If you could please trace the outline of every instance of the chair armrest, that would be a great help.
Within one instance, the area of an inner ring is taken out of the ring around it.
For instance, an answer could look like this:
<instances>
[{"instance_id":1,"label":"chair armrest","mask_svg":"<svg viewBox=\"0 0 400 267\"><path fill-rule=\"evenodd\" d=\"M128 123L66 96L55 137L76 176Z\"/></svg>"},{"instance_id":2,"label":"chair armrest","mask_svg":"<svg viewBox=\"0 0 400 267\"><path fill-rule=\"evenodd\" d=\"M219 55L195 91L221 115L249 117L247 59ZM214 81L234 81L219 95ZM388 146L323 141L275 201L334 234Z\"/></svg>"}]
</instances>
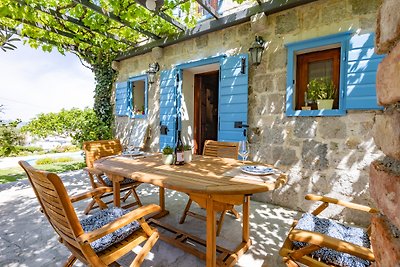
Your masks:
<instances>
[{"instance_id":1,"label":"chair armrest","mask_svg":"<svg viewBox=\"0 0 400 267\"><path fill-rule=\"evenodd\" d=\"M93 168L86 167L83 169L90 173L97 175L102 175L105 173L97 169Z\"/></svg>"},{"instance_id":2,"label":"chair armrest","mask_svg":"<svg viewBox=\"0 0 400 267\"><path fill-rule=\"evenodd\" d=\"M371 261L375 261L374 255L370 249L360 246L322 234L321 233L294 229L290 231L288 236L290 240L294 241L305 242L313 244L321 247L325 247L330 248L334 250L350 254Z\"/></svg>"},{"instance_id":3,"label":"chair armrest","mask_svg":"<svg viewBox=\"0 0 400 267\"><path fill-rule=\"evenodd\" d=\"M106 193L114 191L113 190L113 189L109 187L99 187L90 191L79 194L72 196L70 196L70 199L72 203L85 199L89 198Z\"/></svg>"},{"instance_id":4,"label":"chair armrest","mask_svg":"<svg viewBox=\"0 0 400 267\"><path fill-rule=\"evenodd\" d=\"M315 201L321 201L326 203L330 203L340 205L349 208L353 209L367 212L372 213L377 213L379 212L377 209L362 205L349 202L343 201L333 198L311 194L307 194L305 197L305 199Z\"/></svg>"},{"instance_id":5,"label":"chair armrest","mask_svg":"<svg viewBox=\"0 0 400 267\"><path fill-rule=\"evenodd\" d=\"M154 204L150 204L145 206L140 207L126 214L114 221L105 225L102 227L93 231L82 234L76 239L80 242L92 242L110 233L114 232L114 231L127 225L132 222L152 213L161 211L161 207Z\"/></svg>"}]
</instances>

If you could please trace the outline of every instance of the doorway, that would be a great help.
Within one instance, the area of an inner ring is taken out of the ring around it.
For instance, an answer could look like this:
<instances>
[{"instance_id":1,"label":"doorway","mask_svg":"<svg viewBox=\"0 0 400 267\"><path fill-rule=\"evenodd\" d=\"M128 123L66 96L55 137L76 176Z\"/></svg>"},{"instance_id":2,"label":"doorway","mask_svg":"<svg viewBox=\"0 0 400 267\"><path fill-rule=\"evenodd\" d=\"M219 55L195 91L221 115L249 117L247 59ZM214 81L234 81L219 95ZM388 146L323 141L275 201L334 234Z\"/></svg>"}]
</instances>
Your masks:
<instances>
[{"instance_id":1,"label":"doorway","mask_svg":"<svg viewBox=\"0 0 400 267\"><path fill-rule=\"evenodd\" d=\"M195 152L197 154L202 154L202 152L205 140L218 140L218 113L219 79L219 70L195 74L194 79L194 128Z\"/></svg>"}]
</instances>

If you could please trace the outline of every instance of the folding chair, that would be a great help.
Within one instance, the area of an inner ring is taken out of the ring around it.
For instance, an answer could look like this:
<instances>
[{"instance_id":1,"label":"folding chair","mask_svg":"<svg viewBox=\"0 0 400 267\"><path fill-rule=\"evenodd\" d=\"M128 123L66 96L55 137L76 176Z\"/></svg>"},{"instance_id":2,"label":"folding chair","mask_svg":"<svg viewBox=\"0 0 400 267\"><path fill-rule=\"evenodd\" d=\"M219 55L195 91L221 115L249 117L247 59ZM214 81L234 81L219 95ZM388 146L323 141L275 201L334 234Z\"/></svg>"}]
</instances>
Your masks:
<instances>
[{"instance_id":1,"label":"folding chair","mask_svg":"<svg viewBox=\"0 0 400 267\"><path fill-rule=\"evenodd\" d=\"M85 153L86 157L86 162L87 166L85 169L88 173L93 190L99 187L108 187L112 188L112 180L108 177L102 172L95 169L94 166L94 161L104 157L115 155L120 155L122 152L122 146L119 140L101 140L97 141L88 141L83 143L83 149ZM125 202L131 193L135 200L133 203L123 206L123 208L131 207L136 205L143 206L136 191L136 189L141 183L131 179L127 178L120 182L121 192L128 192L122 197L122 201ZM112 202L112 200L105 203L100 199L93 199L85 209L85 214L87 214L93 209L103 206ZM113 194L111 193L101 196L104 198Z\"/></svg>"},{"instance_id":2,"label":"folding chair","mask_svg":"<svg viewBox=\"0 0 400 267\"><path fill-rule=\"evenodd\" d=\"M342 224L330 219L316 217L331 204L339 205L356 210L367 212L373 214L379 212L376 209L361 205L343 201L328 197L309 194L304 197L308 200L319 201L324 202L311 213L305 213L299 220L294 222L282 247L279 252L287 266L292 267L299 267L298 262L308 266L327 267L337 266L356 267L365 267L370 266L370 262L375 261L370 242L370 226L366 229L354 227Z\"/></svg>"},{"instance_id":3,"label":"folding chair","mask_svg":"<svg viewBox=\"0 0 400 267\"><path fill-rule=\"evenodd\" d=\"M66 189L61 180L56 174L43 171L37 170L24 161L20 161L19 164L25 171L27 175L42 209L41 209L56 232L59 236L59 241L65 245L72 254L64 264L63 266L72 266L77 259L89 266L108 266L116 261L140 244L146 241L140 251L133 260L131 266L140 266L146 256L158 239L159 235L157 231L152 229L147 223L143 217L151 213L157 212L161 210L159 206L153 204L141 207L130 212L119 208L110 208L98 211L92 215L86 218L79 220L73 207L72 203L84 199L101 195L112 190L107 187L99 187L91 191L77 195L73 197L68 196Z\"/></svg>"},{"instance_id":4,"label":"folding chair","mask_svg":"<svg viewBox=\"0 0 400 267\"><path fill-rule=\"evenodd\" d=\"M220 157L225 158L229 158L238 159L238 143L232 142L222 142L210 140L206 140L204 145L203 154L205 156ZM234 209L234 205L230 204L222 203L218 203L217 211L221 213L219 220L217 222L217 229L216 234L219 235L222 228L222 226L225 215L228 211L235 215L236 218L240 218L238 212ZM195 196L189 194L189 199L186 206L179 223L183 224L185 220L187 215L200 219L205 220L206 218L199 214L190 211L190 208L193 201L197 203L203 208L206 208L200 204L204 201L199 200L197 202Z\"/></svg>"}]
</instances>

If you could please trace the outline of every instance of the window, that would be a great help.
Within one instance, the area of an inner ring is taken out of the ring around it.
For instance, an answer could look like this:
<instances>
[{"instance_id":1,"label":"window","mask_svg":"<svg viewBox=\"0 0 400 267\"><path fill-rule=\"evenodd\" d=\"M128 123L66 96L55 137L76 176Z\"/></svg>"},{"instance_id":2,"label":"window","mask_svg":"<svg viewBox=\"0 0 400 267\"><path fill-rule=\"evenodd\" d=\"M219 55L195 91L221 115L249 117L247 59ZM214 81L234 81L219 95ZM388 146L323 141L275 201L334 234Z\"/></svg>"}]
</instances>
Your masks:
<instances>
[{"instance_id":1,"label":"window","mask_svg":"<svg viewBox=\"0 0 400 267\"><path fill-rule=\"evenodd\" d=\"M308 105L313 110L318 109L316 103L311 101L306 97L310 94L307 94L308 90L307 86L310 81L317 79L322 79L328 81L332 81L334 86L335 92L334 96L333 109L338 109L339 105L339 96L338 92L340 80L340 59L341 47L336 48L296 55L296 79L295 83L296 87L295 102L295 110L301 110Z\"/></svg>"},{"instance_id":2,"label":"window","mask_svg":"<svg viewBox=\"0 0 400 267\"><path fill-rule=\"evenodd\" d=\"M129 79L129 83L131 90L131 99L130 103L131 117L135 118L139 118L144 117L147 113L147 75L143 75L141 76L134 77Z\"/></svg>"},{"instance_id":3,"label":"window","mask_svg":"<svg viewBox=\"0 0 400 267\"><path fill-rule=\"evenodd\" d=\"M298 42L294 43L286 44L288 51L286 99L286 116L334 116L345 115L347 110L370 110L383 109L377 104L376 91L376 75L377 67L385 55L376 55L374 52L374 33L363 33L359 34L350 32L344 32L331 35ZM335 89L333 107L332 109L317 109L316 103L311 103L307 86L312 80L321 78L325 81L332 81Z\"/></svg>"}]
</instances>

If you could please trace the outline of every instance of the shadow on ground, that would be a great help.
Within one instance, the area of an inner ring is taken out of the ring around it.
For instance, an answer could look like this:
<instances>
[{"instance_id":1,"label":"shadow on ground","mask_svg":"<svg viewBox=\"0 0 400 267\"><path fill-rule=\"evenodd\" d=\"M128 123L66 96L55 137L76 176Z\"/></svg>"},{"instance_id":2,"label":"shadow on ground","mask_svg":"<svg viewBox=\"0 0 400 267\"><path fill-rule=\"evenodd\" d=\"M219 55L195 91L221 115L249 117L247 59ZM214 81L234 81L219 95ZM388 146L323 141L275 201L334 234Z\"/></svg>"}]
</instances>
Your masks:
<instances>
[{"instance_id":1,"label":"shadow on ground","mask_svg":"<svg viewBox=\"0 0 400 267\"><path fill-rule=\"evenodd\" d=\"M70 253L63 245L58 242L55 233L45 218L39 211L39 205L27 180L16 182L0 186L0 266L61 266ZM251 206L250 228L253 244L248 252L240 258L236 266L266 266L275 267L284 266L278 254L279 249L294 217L300 216L297 212L272 205L252 201ZM193 267L206 265L203 261L185 252L162 241L158 242L149 254L142 266L170 266ZM166 208L170 211L170 215L160 220L205 239L205 222L188 216L183 225L177 224L188 198L185 194L170 190L166 190ZM232 249L241 241L241 221L229 216L226 216L220 237L217 240L217 244ZM79 193L89 189L89 179L83 171L70 171L60 175L71 195ZM144 204L153 203L158 203L158 188L150 185L143 185L138 187L138 192ZM130 253L119 262L123 266L128 266L136 254ZM79 216L83 218L82 212L88 202L82 201L75 206ZM194 212L206 214L203 210L192 204ZM75 266L83 266L79 261ZM241 213L241 206L236 209Z\"/></svg>"}]
</instances>

